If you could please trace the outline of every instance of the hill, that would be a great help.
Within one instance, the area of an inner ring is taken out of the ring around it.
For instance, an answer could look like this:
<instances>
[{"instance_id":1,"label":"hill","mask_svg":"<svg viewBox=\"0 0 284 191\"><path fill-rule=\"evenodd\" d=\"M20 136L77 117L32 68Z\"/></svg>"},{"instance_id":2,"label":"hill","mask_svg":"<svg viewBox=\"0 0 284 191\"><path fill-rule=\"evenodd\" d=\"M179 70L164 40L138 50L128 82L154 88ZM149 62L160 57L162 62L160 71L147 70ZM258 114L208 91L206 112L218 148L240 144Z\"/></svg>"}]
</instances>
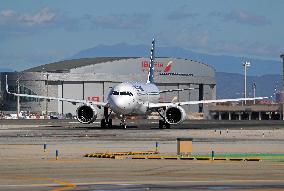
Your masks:
<instances>
[{"instance_id":1,"label":"hill","mask_svg":"<svg viewBox=\"0 0 284 191\"><path fill-rule=\"evenodd\" d=\"M217 98L232 98L243 97L244 87L244 75L234 73L216 72L217 92ZM269 97L272 96L276 88L276 91L281 91L282 83L282 76L280 75L264 75L262 76L247 76L247 97L253 97L253 84L255 81L256 85L256 96L265 96Z\"/></svg>"}]
</instances>

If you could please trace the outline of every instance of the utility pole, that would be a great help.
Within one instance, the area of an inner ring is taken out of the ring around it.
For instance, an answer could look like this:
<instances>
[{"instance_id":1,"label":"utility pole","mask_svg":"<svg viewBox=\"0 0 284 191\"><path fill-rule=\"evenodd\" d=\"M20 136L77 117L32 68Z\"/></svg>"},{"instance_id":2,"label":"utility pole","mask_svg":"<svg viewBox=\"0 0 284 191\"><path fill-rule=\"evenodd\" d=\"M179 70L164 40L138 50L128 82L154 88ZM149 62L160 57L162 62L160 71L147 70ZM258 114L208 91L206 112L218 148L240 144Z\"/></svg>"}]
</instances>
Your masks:
<instances>
[{"instance_id":1,"label":"utility pole","mask_svg":"<svg viewBox=\"0 0 284 191\"><path fill-rule=\"evenodd\" d=\"M17 81L16 79L17 87L17 93L20 94L20 80L22 76L19 75L19 73L17 73ZM20 96L17 96L17 117L19 120L20 112Z\"/></svg>"},{"instance_id":2,"label":"utility pole","mask_svg":"<svg viewBox=\"0 0 284 191\"><path fill-rule=\"evenodd\" d=\"M46 75L46 97L50 96L49 95L49 89L48 85L49 83L48 84L49 80L48 82L49 78L49 74L47 72ZM48 101L50 101L46 99L46 119L48 119Z\"/></svg>"},{"instance_id":3,"label":"utility pole","mask_svg":"<svg viewBox=\"0 0 284 191\"><path fill-rule=\"evenodd\" d=\"M20 110L20 96L17 96L17 117L19 120ZM20 87L19 78L18 76L17 83L17 93L20 94Z\"/></svg>"},{"instance_id":4,"label":"utility pole","mask_svg":"<svg viewBox=\"0 0 284 191\"><path fill-rule=\"evenodd\" d=\"M282 69L283 70L282 77L282 93L281 91L282 100L281 98L282 104L282 120L284 120L284 54L282 54L281 53L280 58L282 58L283 62Z\"/></svg>"},{"instance_id":5,"label":"utility pole","mask_svg":"<svg viewBox=\"0 0 284 191\"><path fill-rule=\"evenodd\" d=\"M253 82L253 93L254 99L256 96L256 84L257 83ZM254 100L254 106L256 104L256 100Z\"/></svg>"},{"instance_id":6,"label":"utility pole","mask_svg":"<svg viewBox=\"0 0 284 191\"><path fill-rule=\"evenodd\" d=\"M250 67L250 62L247 62L243 63L245 75L244 73L244 98L247 98L246 90L246 86L247 82L246 83L247 79L247 67ZM244 101L245 103L246 105L246 100Z\"/></svg>"}]
</instances>

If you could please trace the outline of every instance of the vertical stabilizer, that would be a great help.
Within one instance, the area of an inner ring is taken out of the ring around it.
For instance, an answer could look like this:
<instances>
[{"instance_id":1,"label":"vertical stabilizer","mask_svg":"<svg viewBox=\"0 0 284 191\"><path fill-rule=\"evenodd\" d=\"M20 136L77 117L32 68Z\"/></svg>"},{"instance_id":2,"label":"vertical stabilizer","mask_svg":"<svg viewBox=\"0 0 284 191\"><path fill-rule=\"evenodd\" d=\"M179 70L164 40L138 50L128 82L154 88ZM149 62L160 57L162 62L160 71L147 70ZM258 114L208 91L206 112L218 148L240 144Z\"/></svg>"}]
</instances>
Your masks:
<instances>
[{"instance_id":1,"label":"vertical stabilizer","mask_svg":"<svg viewBox=\"0 0 284 191\"><path fill-rule=\"evenodd\" d=\"M154 70L155 54L155 39L153 39L152 42L152 46L151 50L150 61L148 75L147 83L154 83Z\"/></svg>"}]
</instances>

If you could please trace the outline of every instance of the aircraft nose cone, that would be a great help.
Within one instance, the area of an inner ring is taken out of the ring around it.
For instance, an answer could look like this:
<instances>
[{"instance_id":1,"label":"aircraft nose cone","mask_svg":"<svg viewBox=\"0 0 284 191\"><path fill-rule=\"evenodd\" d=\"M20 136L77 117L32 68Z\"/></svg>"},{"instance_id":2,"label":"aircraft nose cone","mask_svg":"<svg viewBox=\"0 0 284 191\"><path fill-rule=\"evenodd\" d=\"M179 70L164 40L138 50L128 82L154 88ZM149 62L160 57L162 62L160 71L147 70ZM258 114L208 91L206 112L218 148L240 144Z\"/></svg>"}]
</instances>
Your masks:
<instances>
[{"instance_id":1,"label":"aircraft nose cone","mask_svg":"<svg viewBox=\"0 0 284 191\"><path fill-rule=\"evenodd\" d=\"M113 97L111 107L113 107L112 109L116 112L123 114L127 114L131 113L134 107L133 101L132 103L130 99L114 98Z\"/></svg>"},{"instance_id":2,"label":"aircraft nose cone","mask_svg":"<svg viewBox=\"0 0 284 191\"><path fill-rule=\"evenodd\" d=\"M127 105L127 104L126 100L118 99L115 100L115 104L118 108L125 109L126 109Z\"/></svg>"}]
</instances>

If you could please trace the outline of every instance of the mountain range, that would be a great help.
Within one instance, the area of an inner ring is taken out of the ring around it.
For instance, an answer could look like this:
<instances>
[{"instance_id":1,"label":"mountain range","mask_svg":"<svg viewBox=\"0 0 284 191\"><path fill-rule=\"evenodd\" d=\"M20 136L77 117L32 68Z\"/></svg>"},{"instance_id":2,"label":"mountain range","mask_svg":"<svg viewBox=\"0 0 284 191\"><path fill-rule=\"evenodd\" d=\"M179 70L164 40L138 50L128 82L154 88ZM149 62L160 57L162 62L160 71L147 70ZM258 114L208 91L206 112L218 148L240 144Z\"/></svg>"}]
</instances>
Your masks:
<instances>
[{"instance_id":1,"label":"mountain range","mask_svg":"<svg viewBox=\"0 0 284 191\"><path fill-rule=\"evenodd\" d=\"M217 94L217 98L233 98L244 97L244 75L234 73L216 72L216 80L217 88L216 90ZM255 82L256 90L256 96L260 96L271 97L271 95L274 100L275 93L281 91L282 85L282 76L277 74L269 74L271 75L253 76L247 76L247 97L253 97L253 85Z\"/></svg>"}]
</instances>

